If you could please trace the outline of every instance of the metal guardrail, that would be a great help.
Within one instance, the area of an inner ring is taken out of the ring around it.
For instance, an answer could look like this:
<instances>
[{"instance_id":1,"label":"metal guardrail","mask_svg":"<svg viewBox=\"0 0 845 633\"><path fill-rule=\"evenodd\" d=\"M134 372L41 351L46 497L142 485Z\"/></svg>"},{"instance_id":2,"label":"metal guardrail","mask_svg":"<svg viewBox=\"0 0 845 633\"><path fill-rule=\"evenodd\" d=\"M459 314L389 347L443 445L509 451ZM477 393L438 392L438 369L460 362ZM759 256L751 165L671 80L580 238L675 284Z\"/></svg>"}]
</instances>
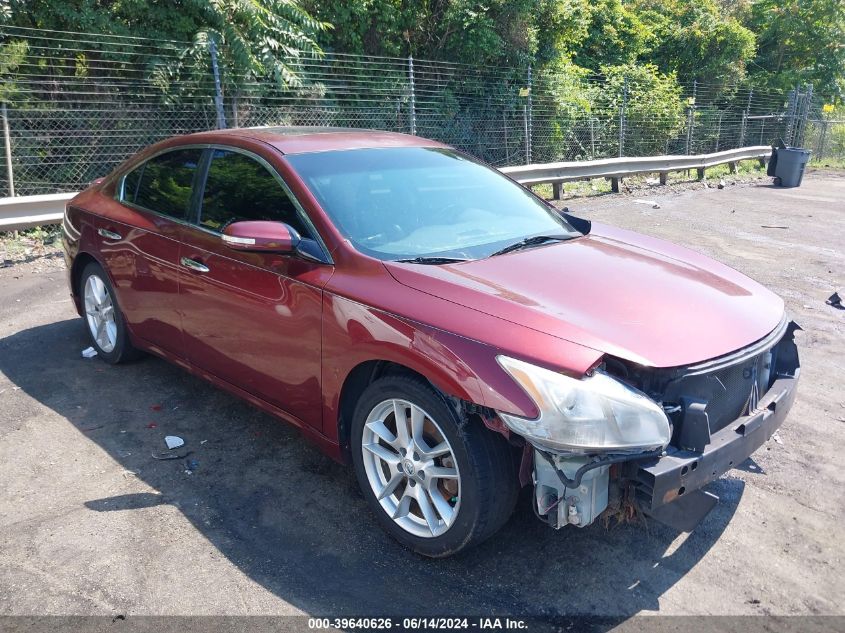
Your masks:
<instances>
[{"instance_id":1,"label":"metal guardrail","mask_svg":"<svg viewBox=\"0 0 845 633\"><path fill-rule=\"evenodd\" d=\"M660 173L660 183L665 184L668 172L697 169L699 179L703 178L705 168L727 163L734 168L738 161L753 159L764 161L770 154L771 148L767 146L753 146L708 154L694 155L618 158L505 167L499 170L526 186L544 183L553 184L555 198L560 198L562 191L561 183L594 178L609 178L612 183L612 189L617 192L620 179L638 174ZM0 231L10 231L57 223L61 222L66 203L75 196L75 192L0 199Z\"/></svg>"},{"instance_id":2,"label":"metal guardrail","mask_svg":"<svg viewBox=\"0 0 845 633\"><path fill-rule=\"evenodd\" d=\"M698 178L702 180L706 168L728 163L735 172L737 162L742 160L757 159L763 162L771 153L771 146L752 146L707 154L691 155L669 155L648 157L614 158L585 161L566 162L504 167L499 170L525 186L547 183L553 184L554 198L559 199L562 192L562 183L595 178L607 178L611 180L612 190L618 193L619 181L623 178L639 174L654 173L660 174L660 184L666 184L668 172L696 169Z\"/></svg>"},{"instance_id":3,"label":"metal guardrail","mask_svg":"<svg viewBox=\"0 0 845 633\"><path fill-rule=\"evenodd\" d=\"M66 203L78 193L73 193L65 193L15 197L0 198L0 232L18 230L40 226L61 223Z\"/></svg>"}]
</instances>

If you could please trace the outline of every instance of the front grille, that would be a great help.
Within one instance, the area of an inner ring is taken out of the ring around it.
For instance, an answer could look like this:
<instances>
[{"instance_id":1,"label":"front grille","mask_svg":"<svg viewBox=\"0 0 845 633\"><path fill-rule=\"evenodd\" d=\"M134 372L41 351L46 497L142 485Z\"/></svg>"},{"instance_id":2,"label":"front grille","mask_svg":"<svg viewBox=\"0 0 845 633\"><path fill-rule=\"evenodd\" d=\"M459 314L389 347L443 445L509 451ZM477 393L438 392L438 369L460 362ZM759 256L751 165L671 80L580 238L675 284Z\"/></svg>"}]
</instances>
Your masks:
<instances>
[{"instance_id":1,"label":"front grille","mask_svg":"<svg viewBox=\"0 0 845 633\"><path fill-rule=\"evenodd\" d=\"M757 410L760 401L779 375L789 375L797 365L792 334L799 327L785 318L767 336L748 346L732 353L690 366L669 368L649 368L606 356L603 369L620 380L643 392L663 407L673 426L672 445L679 448L683 443L686 448L699 447L713 434L727 427L734 421ZM702 407L706 414L706 429L700 428ZM683 428L686 420L690 428Z\"/></svg>"},{"instance_id":2,"label":"front grille","mask_svg":"<svg viewBox=\"0 0 845 633\"><path fill-rule=\"evenodd\" d=\"M706 372L681 376L669 382L663 394L664 405L681 404L685 401L696 400L705 402L711 433L720 430L739 417L748 414L756 408L760 397L767 391L770 384L771 371L773 356L772 350L767 350L750 358L744 359L736 364Z\"/></svg>"}]
</instances>

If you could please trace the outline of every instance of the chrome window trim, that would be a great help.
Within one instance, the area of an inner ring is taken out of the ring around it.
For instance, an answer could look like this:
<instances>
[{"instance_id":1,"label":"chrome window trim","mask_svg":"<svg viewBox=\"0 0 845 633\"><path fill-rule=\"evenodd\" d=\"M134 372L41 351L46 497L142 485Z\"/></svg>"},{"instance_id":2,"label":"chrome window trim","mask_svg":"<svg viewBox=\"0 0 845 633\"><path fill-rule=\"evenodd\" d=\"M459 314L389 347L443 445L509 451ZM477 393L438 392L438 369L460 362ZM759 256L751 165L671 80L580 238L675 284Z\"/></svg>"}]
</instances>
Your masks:
<instances>
[{"instance_id":1,"label":"chrome window trim","mask_svg":"<svg viewBox=\"0 0 845 633\"><path fill-rule=\"evenodd\" d=\"M219 149L244 155L254 160L267 169L293 203L300 218L306 226L310 229L322 251L325 259L325 263L334 264L328 249L316 227L296 196L292 192L287 184L278 172L267 160L251 151L227 145L219 144L209 144L208 149ZM209 169L214 158L212 154L208 164ZM200 205L200 218L202 212L201 203ZM203 182L203 189L204 189L206 182ZM211 231L219 235L222 233ZM207 170L205 175L207 181Z\"/></svg>"},{"instance_id":2,"label":"chrome window trim","mask_svg":"<svg viewBox=\"0 0 845 633\"><path fill-rule=\"evenodd\" d=\"M168 215L132 202L129 202L124 199L125 189L125 180L128 175L138 169L146 166L147 162L164 154L185 149L199 149L201 153L197 168L200 168L202 160L202 152L210 146L207 144L186 144L173 147L162 149L152 154L141 162L135 165L120 175L115 192L114 199L121 204L128 206L134 209L155 214L160 217L182 224L186 224L185 220Z\"/></svg>"},{"instance_id":3,"label":"chrome window trim","mask_svg":"<svg viewBox=\"0 0 845 633\"><path fill-rule=\"evenodd\" d=\"M334 266L334 262L322 237L310 217L277 170L265 159L249 150L218 143L197 143L180 145L163 149L152 154L139 164L121 174L115 192L115 199L119 203L141 211L148 212L185 226L198 229L215 236L222 236L221 232L212 230L200 225L198 216L195 223L190 218L184 219L176 218L125 200L124 195L125 177L136 169L145 165L149 161L166 153L186 149L198 149L202 151L218 149L242 154L254 160L267 169L293 203L301 220L312 232L323 254L323 260L319 262ZM201 185L204 191L207 172L212 156L207 165ZM200 218L202 210L200 198L199 211ZM199 161L202 163L202 154Z\"/></svg>"}]
</instances>

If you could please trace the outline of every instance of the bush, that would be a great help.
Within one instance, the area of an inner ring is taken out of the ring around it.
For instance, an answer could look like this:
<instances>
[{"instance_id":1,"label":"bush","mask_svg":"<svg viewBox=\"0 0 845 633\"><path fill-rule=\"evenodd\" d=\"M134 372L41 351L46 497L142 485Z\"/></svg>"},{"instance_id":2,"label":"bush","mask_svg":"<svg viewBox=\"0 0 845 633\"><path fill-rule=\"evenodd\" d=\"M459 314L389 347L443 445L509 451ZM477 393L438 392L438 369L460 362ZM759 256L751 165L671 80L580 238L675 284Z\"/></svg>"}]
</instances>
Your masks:
<instances>
[{"instance_id":1,"label":"bush","mask_svg":"<svg viewBox=\"0 0 845 633\"><path fill-rule=\"evenodd\" d=\"M607 134L612 138L619 138L619 111L625 101L625 128L623 154L645 156L666 153L669 141L683 129L685 106L681 96L681 89L674 74L663 74L653 65L639 65L602 66L602 74L606 76L606 81L596 84L592 90L593 111L607 122ZM624 96L627 79L627 101Z\"/></svg>"}]
</instances>

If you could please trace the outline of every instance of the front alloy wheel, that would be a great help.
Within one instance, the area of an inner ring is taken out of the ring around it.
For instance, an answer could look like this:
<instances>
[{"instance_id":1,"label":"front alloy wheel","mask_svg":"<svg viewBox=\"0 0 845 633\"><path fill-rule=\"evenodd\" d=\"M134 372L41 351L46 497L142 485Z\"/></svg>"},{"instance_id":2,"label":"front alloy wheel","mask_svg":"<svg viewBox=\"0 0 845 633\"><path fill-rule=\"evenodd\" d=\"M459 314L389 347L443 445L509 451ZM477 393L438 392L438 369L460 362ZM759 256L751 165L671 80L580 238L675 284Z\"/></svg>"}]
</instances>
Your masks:
<instances>
[{"instance_id":1,"label":"front alloy wheel","mask_svg":"<svg viewBox=\"0 0 845 633\"><path fill-rule=\"evenodd\" d=\"M461 480L451 445L433 418L420 407L406 400L388 399L375 406L367 417L362 439L363 460L370 487L384 510L403 530L420 537L427 538L439 536L450 528L460 509Z\"/></svg>"},{"instance_id":2,"label":"front alloy wheel","mask_svg":"<svg viewBox=\"0 0 845 633\"><path fill-rule=\"evenodd\" d=\"M511 448L502 436L487 429L480 420L470 419L430 383L414 375L395 374L383 377L370 384L360 396L351 425L351 451L357 479L366 499L383 528L402 544L425 556L445 557L482 541L499 529L512 513L518 491L515 463Z\"/></svg>"}]
</instances>

